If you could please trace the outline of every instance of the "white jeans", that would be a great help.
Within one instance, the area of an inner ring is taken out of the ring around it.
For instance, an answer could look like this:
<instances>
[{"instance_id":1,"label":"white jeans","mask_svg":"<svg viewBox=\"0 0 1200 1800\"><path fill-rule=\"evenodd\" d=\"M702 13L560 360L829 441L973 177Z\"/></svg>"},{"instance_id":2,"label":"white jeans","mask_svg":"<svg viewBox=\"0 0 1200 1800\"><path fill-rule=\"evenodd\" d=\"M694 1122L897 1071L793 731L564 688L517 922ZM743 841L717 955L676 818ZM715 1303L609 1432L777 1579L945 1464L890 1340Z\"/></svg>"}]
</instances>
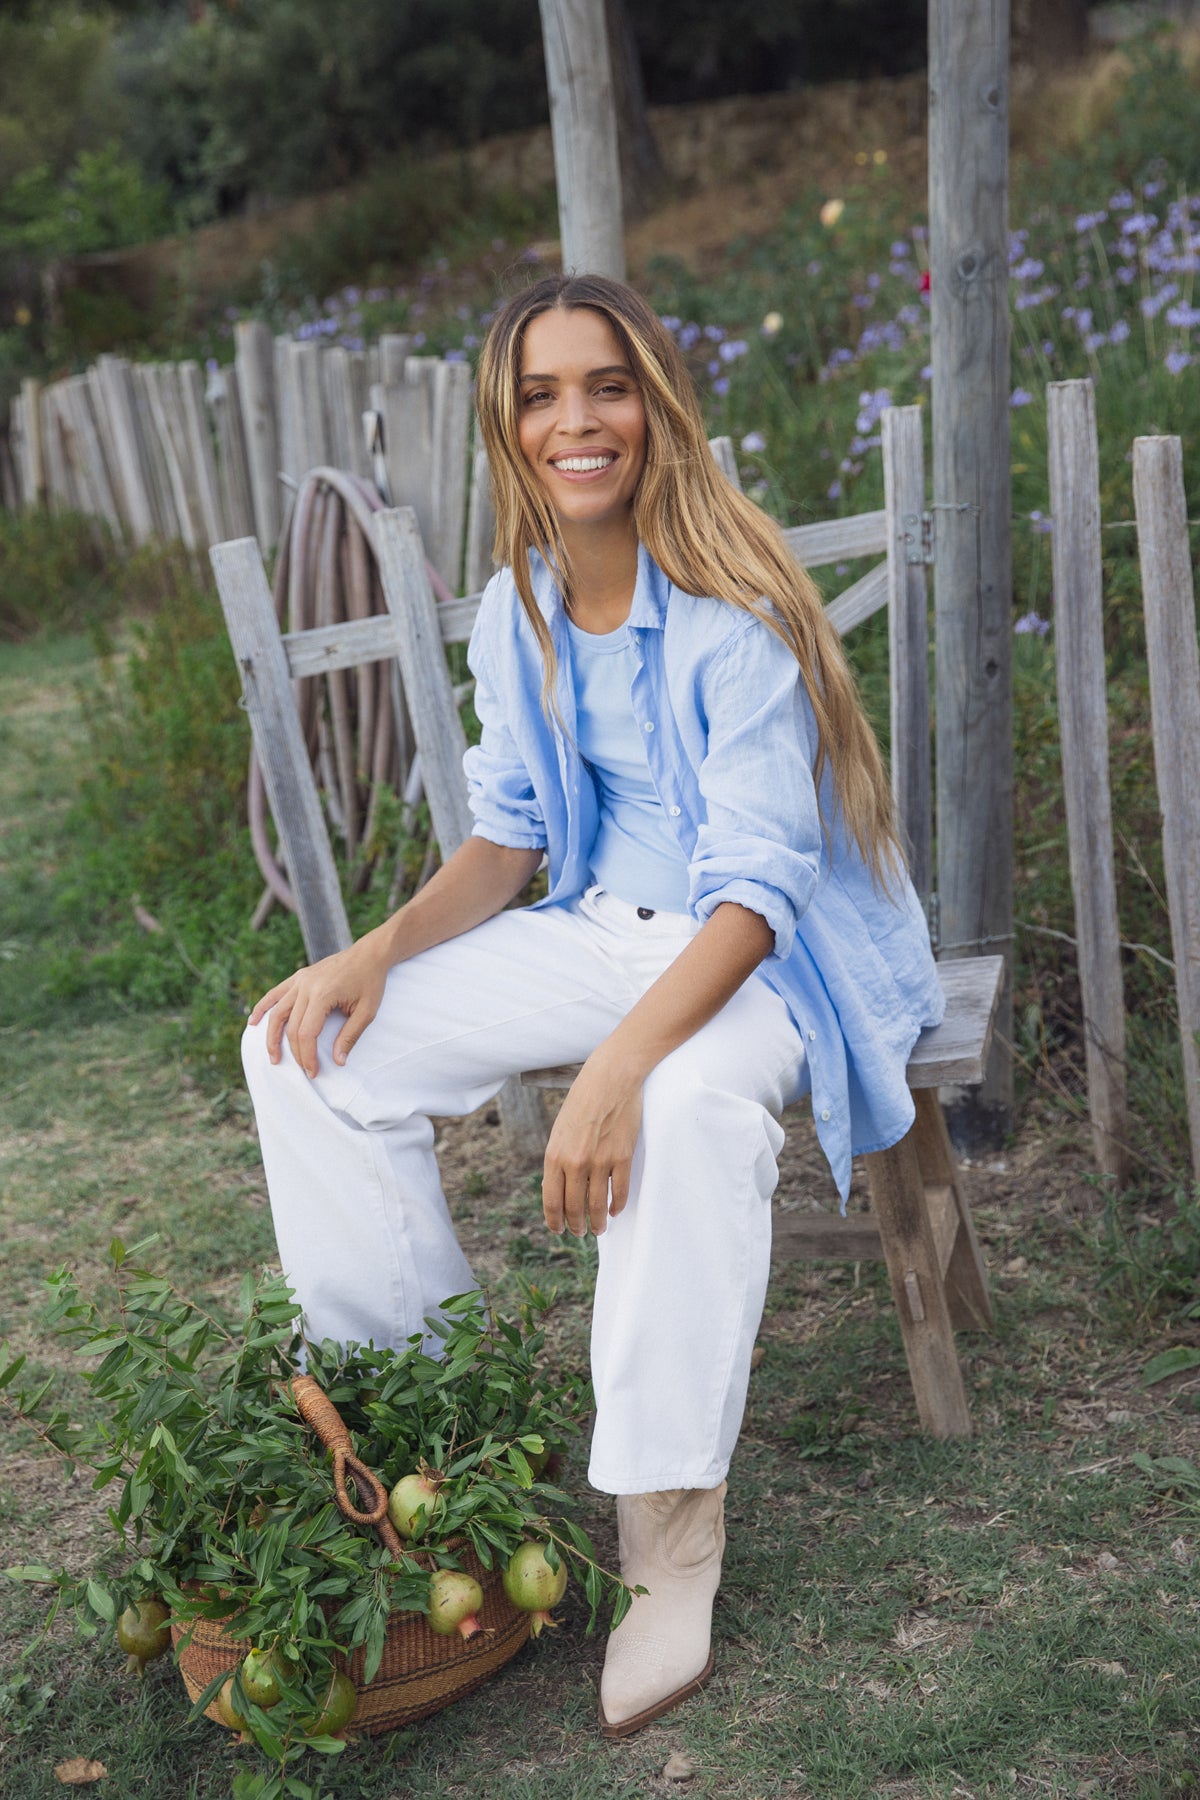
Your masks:
<instances>
[{"instance_id":1,"label":"white jeans","mask_svg":"<svg viewBox=\"0 0 1200 1800\"><path fill-rule=\"evenodd\" d=\"M279 1066L266 1059L266 1023L246 1032L243 1047L283 1268L302 1304L310 1337L397 1345L447 1298L477 1285L456 1239L438 1175L430 1116L465 1115L493 1097L506 1077L529 1068L584 1060L699 929L685 915L658 913L643 920L634 906L594 889L569 907L509 911L391 971L381 1010L339 1069L330 1058L341 1015L330 1018L319 1041L320 1073L309 1081L286 1046ZM654 1069L644 1086L643 1120L627 1206L601 1236L590 1349L597 1408L588 1479L599 1489L615 1494L714 1486L724 1478L739 1430L770 1263L770 1206L783 1134L777 1115L809 1086L801 1039L782 1000L752 976L718 1015Z\"/></svg>"}]
</instances>

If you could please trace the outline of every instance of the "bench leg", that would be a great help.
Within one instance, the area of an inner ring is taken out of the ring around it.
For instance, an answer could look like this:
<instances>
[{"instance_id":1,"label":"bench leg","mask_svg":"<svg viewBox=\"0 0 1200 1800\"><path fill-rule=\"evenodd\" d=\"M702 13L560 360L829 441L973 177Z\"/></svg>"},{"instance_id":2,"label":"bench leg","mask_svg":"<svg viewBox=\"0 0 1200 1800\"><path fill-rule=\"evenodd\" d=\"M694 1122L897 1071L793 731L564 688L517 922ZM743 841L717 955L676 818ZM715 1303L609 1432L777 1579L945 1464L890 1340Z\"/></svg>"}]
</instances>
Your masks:
<instances>
[{"instance_id":1,"label":"bench leg","mask_svg":"<svg viewBox=\"0 0 1200 1800\"><path fill-rule=\"evenodd\" d=\"M914 1130L922 1178L925 1186L944 1185L953 1190L959 1223L953 1250L945 1272L945 1286L951 1321L955 1329L989 1329L993 1320L987 1277L973 1221L961 1187L957 1164L936 1090L918 1089L913 1094L916 1111Z\"/></svg>"},{"instance_id":2,"label":"bench leg","mask_svg":"<svg viewBox=\"0 0 1200 1800\"><path fill-rule=\"evenodd\" d=\"M897 1146L865 1157L873 1210L878 1224L922 1427L936 1437L969 1436L972 1429L933 1232L925 1202L924 1183L914 1127Z\"/></svg>"}]
</instances>

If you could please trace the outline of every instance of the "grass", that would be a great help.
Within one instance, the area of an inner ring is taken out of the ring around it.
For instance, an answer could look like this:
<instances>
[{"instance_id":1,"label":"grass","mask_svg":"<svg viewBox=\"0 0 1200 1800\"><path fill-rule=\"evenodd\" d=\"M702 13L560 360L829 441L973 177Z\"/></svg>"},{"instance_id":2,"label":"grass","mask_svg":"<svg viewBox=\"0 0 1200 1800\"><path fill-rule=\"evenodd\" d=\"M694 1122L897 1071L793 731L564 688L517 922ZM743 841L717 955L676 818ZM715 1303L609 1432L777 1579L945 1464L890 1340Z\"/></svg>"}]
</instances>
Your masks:
<instances>
[{"instance_id":1,"label":"grass","mask_svg":"<svg viewBox=\"0 0 1200 1800\"><path fill-rule=\"evenodd\" d=\"M625 1745L602 1745L593 1721L602 1640L583 1635L581 1598L568 1598L564 1621L472 1698L420 1725L304 1771L333 1800L421 1800L484 1793L492 1800L572 1800L667 1791L661 1770L676 1750L695 1765L685 1791L736 1800L1105 1795L1142 1799L1200 1790L1200 1611L1193 1582L1200 1518L1195 1487L1150 1479L1133 1457L1200 1459L1200 1380L1194 1370L1145 1390L1140 1374L1154 1352L1200 1335L1148 1280L1156 1252L1184 1264L1195 1246L1171 1242L1149 1211L1126 1244L1128 1270L1117 1281L1103 1195L1086 1177L1087 1150L1069 1117L1043 1113L1000 1161L970 1173L984 1249L997 1286L997 1332L960 1340L977 1433L970 1443L935 1444L918 1436L895 1320L881 1273L845 1267L776 1269L730 1499L728 1568L717 1611L718 1676L705 1698ZM0 1301L3 1333L70 1385L70 1368L42 1326L44 1277L62 1261L95 1276L111 1236L159 1235L155 1255L183 1286L220 1299L273 1250L262 1178L244 1102L214 1099L193 1080L170 1013L95 1006L13 1016L12 990L0 1028L0 1217L8 1275ZM78 1641L62 1621L40 1638L44 1602L36 1589L0 1582L0 1792L34 1800L62 1791L53 1766L74 1754L98 1758L110 1771L103 1791L225 1800L234 1770L254 1765L207 1721L191 1722L173 1669L157 1664L137 1689L112 1647ZM35 970L40 880L52 884L79 762L73 690L90 657L85 641L53 639L4 651L0 703L8 732L0 789L11 966ZM536 1183L510 1161L487 1119L443 1126L448 1192L470 1256L505 1298L519 1275L558 1290L550 1340L554 1357L576 1359L585 1346L592 1249L549 1241L538 1225ZM0 1560L102 1565L112 1553L99 1502L79 1476L67 1482L18 1426L0 1435ZM810 1191L817 1154L802 1128L787 1151L792 1191ZM597 1496L586 1522L601 1549L612 1550L612 1517Z\"/></svg>"}]
</instances>

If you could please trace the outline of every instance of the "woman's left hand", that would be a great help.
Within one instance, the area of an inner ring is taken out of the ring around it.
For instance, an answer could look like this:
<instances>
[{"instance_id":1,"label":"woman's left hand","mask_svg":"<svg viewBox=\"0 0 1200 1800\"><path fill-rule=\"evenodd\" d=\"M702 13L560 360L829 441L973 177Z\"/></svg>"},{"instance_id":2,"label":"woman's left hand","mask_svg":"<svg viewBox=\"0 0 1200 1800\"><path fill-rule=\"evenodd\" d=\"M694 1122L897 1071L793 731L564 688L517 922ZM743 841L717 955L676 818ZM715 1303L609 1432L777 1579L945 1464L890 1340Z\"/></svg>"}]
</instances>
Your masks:
<instances>
[{"instance_id":1,"label":"woman's left hand","mask_svg":"<svg viewBox=\"0 0 1200 1800\"><path fill-rule=\"evenodd\" d=\"M628 1200L631 1166L641 1125L642 1109L642 1074L605 1056L603 1044L585 1063L565 1099L550 1134L543 1171L543 1210L548 1229L559 1234L565 1229L580 1237L590 1228L597 1236L605 1230L608 1216L617 1216Z\"/></svg>"}]
</instances>

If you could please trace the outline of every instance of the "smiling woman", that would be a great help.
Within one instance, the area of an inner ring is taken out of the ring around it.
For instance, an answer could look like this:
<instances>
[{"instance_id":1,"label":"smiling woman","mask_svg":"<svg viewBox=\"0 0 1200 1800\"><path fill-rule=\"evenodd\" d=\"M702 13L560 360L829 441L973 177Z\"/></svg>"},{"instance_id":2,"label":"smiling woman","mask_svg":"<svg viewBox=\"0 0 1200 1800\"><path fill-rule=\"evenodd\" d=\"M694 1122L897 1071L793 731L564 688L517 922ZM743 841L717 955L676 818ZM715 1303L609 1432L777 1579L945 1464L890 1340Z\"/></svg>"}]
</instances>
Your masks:
<instances>
[{"instance_id":1,"label":"smiling woman","mask_svg":"<svg viewBox=\"0 0 1200 1800\"><path fill-rule=\"evenodd\" d=\"M315 1336L398 1344L476 1283L452 1228L433 1155L430 1116L468 1113L529 1067L583 1062L551 1133L542 1177L545 1224L600 1241L591 1348L596 1410L589 1479L617 1499L622 1574L643 1593L609 1639L601 1688L600 1728L609 1737L630 1734L698 1689L712 1672L711 1617L724 1544L723 1503L766 1286L781 1110L811 1089L819 1136L844 1193L853 1152L897 1142L914 1116L904 1069L913 1042L944 1010L923 916L896 850L885 771L814 586L789 556L777 526L717 471L695 394L670 335L633 289L601 278L566 276L542 282L501 309L481 355L477 402L495 490L499 571L483 596L470 652L482 738L465 759L475 833L406 907L350 949L278 983L254 1008L244 1047L283 1264ZM549 891L534 907L509 907L546 856Z\"/></svg>"}]
</instances>

